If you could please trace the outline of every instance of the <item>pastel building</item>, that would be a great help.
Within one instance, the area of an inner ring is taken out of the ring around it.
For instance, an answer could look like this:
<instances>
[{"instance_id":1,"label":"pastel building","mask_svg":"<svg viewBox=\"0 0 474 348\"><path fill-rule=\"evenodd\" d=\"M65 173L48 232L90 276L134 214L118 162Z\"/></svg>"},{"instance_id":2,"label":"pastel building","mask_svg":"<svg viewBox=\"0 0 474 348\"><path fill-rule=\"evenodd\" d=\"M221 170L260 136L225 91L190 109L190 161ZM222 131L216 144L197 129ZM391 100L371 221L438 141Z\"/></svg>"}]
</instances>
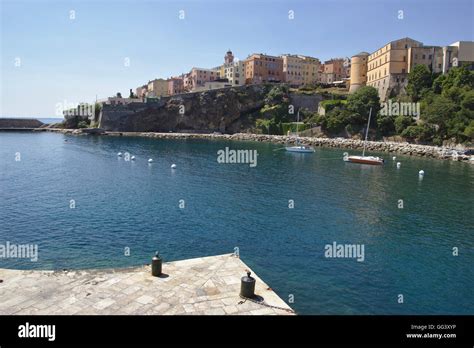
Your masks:
<instances>
[{"instance_id":1,"label":"pastel building","mask_svg":"<svg viewBox=\"0 0 474 348\"><path fill-rule=\"evenodd\" d=\"M160 78L149 81L146 96L149 97L158 97L167 96L168 94L168 81L164 79Z\"/></svg>"},{"instance_id":2,"label":"pastel building","mask_svg":"<svg viewBox=\"0 0 474 348\"><path fill-rule=\"evenodd\" d=\"M235 60L232 51L228 50L224 58L224 63L221 67L221 78L226 79L231 86L237 86L245 84L245 65L243 61Z\"/></svg>"},{"instance_id":3,"label":"pastel building","mask_svg":"<svg viewBox=\"0 0 474 348\"><path fill-rule=\"evenodd\" d=\"M245 84L256 84L268 82L284 82L283 65L283 59L280 57L263 54L252 54L244 61L245 77Z\"/></svg>"},{"instance_id":4,"label":"pastel building","mask_svg":"<svg viewBox=\"0 0 474 348\"><path fill-rule=\"evenodd\" d=\"M185 77L182 76L178 77L171 77L168 81L168 95L172 95L184 93L185 92L184 83L184 78Z\"/></svg>"},{"instance_id":5,"label":"pastel building","mask_svg":"<svg viewBox=\"0 0 474 348\"><path fill-rule=\"evenodd\" d=\"M216 80L220 78L220 71L217 69L206 69L193 67L190 73L186 76L184 86L188 91L194 91L197 87L204 86L205 82L208 82Z\"/></svg>"},{"instance_id":6,"label":"pastel building","mask_svg":"<svg viewBox=\"0 0 474 348\"><path fill-rule=\"evenodd\" d=\"M419 46L415 47L409 47L407 52L408 62L408 73L410 73L416 65L425 65L431 72L438 73L442 72L443 62L443 48L438 46Z\"/></svg>"},{"instance_id":7,"label":"pastel building","mask_svg":"<svg viewBox=\"0 0 474 348\"><path fill-rule=\"evenodd\" d=\"M136 88L136 93L135 93L138 98L142 98L145 97L148 90L148 85L144 85Z\"/></svg>"},{"instance_id":8,"label":"pastel building","mask_svg":"<svg viewBox=\"0 0 474 348\"><path fill-rule=\"evenodd\" d=\"M318 77L320 65L320 61L316 58L311 57L307 56L285 54L280 57L283 59L283 68L284 80L288 83L293 86L299 86L307 84L312 84L318 82Z\"/></svg>"},{"instance_id":9,"label":"pastel building","mask_svg":"<svg viewBox=\"0 0 474 348\"><path fill-rule=\"evenodd\" d=\"M407 81L407 75L409 70L409 49L424 46L421 42L408 38L404 38L390 42L369 55L367 63L367 85L375 87L378 91L381 101L386 101L389 97L392 91L398 93L406 87ZM415 52L415 49L410 52Z\"/></svg>"},{"instance_id":10,"label":"pastel building","mask_svg":"<svg viewBox=\"0 0 474 348\"><path fill-rule=\"evenodd\" d=\"M350 74L350 69L348 63L348 59L340 58L334 58L324 62L320 69L319 82L325 84L332 84L343 81L343 79L347 79Z\"/></svg>"}]
</instances>

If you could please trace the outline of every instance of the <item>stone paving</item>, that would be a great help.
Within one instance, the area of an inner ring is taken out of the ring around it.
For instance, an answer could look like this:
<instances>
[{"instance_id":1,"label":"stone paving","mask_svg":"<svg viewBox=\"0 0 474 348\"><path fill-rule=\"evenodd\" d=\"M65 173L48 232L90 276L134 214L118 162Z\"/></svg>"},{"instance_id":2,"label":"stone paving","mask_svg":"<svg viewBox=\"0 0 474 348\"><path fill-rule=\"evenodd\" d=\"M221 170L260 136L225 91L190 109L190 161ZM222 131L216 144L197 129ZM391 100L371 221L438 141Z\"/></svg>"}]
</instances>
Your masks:
<instances>
[{"instance_id":1,"label":"stone paving","mask_svg":"<svg viewBox=\"0 0 474 348\"><path fill-rule=\"evenodd\" d=\"M266 304L288 309L273 308L250 301L244 301L239 297L240 287L240 278L245 275L247 269L251 271L240 259L229 254L164 263L161 277L152 277L150 266L107 270L32 271L0 269L0 315L16 314L21 315L48 315L52 314L63 315L127 314L133 315L291 315L291 308L254 273L251 274L256 280L256 295L261 296Z\"/></svg>"}]
</instances>

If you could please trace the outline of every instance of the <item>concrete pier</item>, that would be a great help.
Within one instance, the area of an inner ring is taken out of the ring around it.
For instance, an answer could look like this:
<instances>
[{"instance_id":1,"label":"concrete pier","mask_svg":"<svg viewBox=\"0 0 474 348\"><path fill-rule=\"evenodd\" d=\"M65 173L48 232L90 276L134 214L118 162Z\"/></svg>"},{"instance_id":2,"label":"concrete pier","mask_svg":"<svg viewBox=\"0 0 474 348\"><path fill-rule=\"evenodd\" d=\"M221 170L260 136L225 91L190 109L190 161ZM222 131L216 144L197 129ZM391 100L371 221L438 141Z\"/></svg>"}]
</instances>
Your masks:
<instances>
[{"instance_id":1,"label":"concrete pier","mask_svg":"<svg viewBox=\"0 0 474 348\"><path fill-rule=\"evenodd\" d=\"M260 297L255 301L243 300L239 295L241 278L249 267L239 259L229 254L171 262L163 264L163 275L159 277L151 276L150 266L131 268L99 270L33 271L0 269L0 315L51 315L97 315L118 314L141 315L293 315L291 308L252 271L252 275L256 280L256 294Z\"/></svg>"}]
</instances>

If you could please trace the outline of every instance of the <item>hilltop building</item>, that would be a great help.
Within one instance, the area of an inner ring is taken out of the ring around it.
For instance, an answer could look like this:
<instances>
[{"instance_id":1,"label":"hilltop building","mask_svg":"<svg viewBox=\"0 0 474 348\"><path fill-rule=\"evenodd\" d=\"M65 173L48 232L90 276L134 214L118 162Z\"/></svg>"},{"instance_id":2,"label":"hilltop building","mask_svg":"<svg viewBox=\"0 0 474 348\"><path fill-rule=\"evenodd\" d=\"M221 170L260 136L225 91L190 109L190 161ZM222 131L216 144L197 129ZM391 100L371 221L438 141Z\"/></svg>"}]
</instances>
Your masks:
<instances>
[{"instance_id":1,"label":"hilltop building","mask_svg":"<svg viewBox=\"0 0 474 348\"><path fill-rule=\"evenodd\" d=\"M318 82L318 78L320 66L320 61L316 58L307 56L299 55L284 54L280 56L283 60L283 72L285 81L292 86L299 86L313 84Z\"/></svg>"},{"instance_id":2,"label":"hilltop building","mask_svg":"<svg viewBox=\"0 0 474 348\"><path fill-rule=\"evenodd\" d=\"M284 82L283 65L283 59L280 57L263 54L252 54L244 61L245 75L245 84L258 84L266 82Z\"/></svg>"},{"instance_id":3,"label":"hilltop building","mask_svg":"<svg viewBox=\"0 0 474 348\"><path fill-rule=\"evenodd\" d=\"M443 48L443 52L442 73L448 73L449 69L456 66L467 65L470 70L474 70L474 41L459 41Z\"/></svg>"},{"instance_id":4,"label":"hilltop building","mask_svg":"<svg viewBox=\"0 0 474 348\"><path fill-rule=\"evenodd\" d=\"M334 58L324 62L324 64L320 66L319 82L323 84L345 83L345 80L349 78L350 74L350 66L347 59L341 58Z\"/></svg>"},{"instance_id":5,"label":"hilltop building","mask_svg":"<svg viewBox=\"0 0 474 348\"><path fill-rule=\"evenodd\" d=\"M164 79L160 78L159 79L155 79L148 82L148 86L146 94L146 97L157 97L168 96L168 81Z\"/></svg>"},{"instance_id":6,"label":"hilltop building","mask_svg":"<svg viewBox=\"0 0 474 348\"><path fill-rule=\"evenodd\" d=\"M208 82L216 80L220 78L220 72L217 68L212 69L208 69L200 68L193 67L190 73L185 76L183 85L185 90L190 91L195 91L199 87L203 87L207 81Z\"/></svg>"},{"instance_id":7,"label":"hilltop building","mask_svg":"<svg viewBox=\"0 0 474 348\"><path fill-rule=\"evenodd\" d=\"M172 95L184 93L185 92L184 85L184 75L177 77L171 77L168 81L168 95Z\"/></svg>"}]
</instances>

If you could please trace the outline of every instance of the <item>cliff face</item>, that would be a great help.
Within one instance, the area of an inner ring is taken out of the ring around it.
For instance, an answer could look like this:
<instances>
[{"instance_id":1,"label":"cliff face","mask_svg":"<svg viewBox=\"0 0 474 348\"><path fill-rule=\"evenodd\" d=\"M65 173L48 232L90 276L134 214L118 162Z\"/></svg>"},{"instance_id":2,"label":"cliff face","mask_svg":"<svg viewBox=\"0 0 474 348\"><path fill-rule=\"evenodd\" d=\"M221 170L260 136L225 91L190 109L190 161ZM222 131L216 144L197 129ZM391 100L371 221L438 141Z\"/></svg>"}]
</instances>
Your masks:
<instances>
[{"instance_id":1,"label":"cliff face","mask_svg":"<svg viewBox=\"0 0 474 348\"><path fill-rule=\"evenodd\" d=\"M158 101L143 103L133 103L126 105L104 105L99 116L99 127L107 131L152 132L186 131L199 132L209 132L218 131L224 133L233 133L238 132L249 114L259 110L263 105L267 88L261 84L213 90L197 93L192 93L163 98Z\"/></svg>"}]
</instances>

